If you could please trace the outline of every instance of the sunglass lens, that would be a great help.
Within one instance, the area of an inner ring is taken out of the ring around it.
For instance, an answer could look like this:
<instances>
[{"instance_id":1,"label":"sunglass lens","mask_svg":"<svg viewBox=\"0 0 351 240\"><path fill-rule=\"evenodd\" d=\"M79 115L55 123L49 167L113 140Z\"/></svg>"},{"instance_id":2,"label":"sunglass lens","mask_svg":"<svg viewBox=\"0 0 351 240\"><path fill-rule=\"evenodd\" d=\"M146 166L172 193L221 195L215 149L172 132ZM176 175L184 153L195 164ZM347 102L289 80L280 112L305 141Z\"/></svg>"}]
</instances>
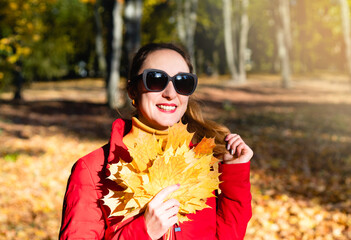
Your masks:
<instances>
[{"instance_id":1,"label":"sunglass lens","mask_svg":"<svg viewBox=\"0 0 351 240\"><path fill-rule=\"evenodd\" d=\"M152 91L161 91L166 87L168 82L168 78L164 73L156 72L148 72L146 78L146 84L148 89Z\"/></svg>"},{"instance_id":2,"label":"sunglass lens","mask_svg":"<svg viewBox=\"0 0 351 240\"><path fill-rule=\"evenodd\" d=\"M178 93L185 95L188 95L192 93L195 87L195 80L193 76L185 74L180 74L176 76L175 81L175 88L177 89Z\"/></svg>"}]
</instances>

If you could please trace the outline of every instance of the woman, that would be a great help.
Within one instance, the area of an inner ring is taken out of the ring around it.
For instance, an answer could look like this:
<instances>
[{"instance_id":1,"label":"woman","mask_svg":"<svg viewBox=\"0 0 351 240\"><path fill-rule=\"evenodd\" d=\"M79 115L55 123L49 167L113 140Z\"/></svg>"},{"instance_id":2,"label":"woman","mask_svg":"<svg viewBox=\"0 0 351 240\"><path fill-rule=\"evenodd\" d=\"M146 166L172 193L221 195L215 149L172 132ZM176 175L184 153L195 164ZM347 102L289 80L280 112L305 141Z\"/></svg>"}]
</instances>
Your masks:
<instances>
[{"instance_id":1,"label":"woman","mask_svg":"<svg viewBox=\"0 0 351 240\"><path fill-rule=\"evenodd\" d=\"M226 128L202 118L200 110L190 97L196 88L197 76L191 73L193 69L189 57L184 51L172 44L148 44L141 48L133 59L127 88L129 96L137 110L136 116L131 120L117 119L113 124L110 143L78 160L74 166L68 184L64 202L60 239L161 239L171 227L173 232L172 239L243 239L248 221L251 217L251 200L249 176L250 160L254 153L237 134L231 134ZM122 190L119 186L107 179L108 169L108 164L116 163L119 158L130 163L131 159L127 150L133 139L131 128L161 137L167 134L167 128L180 121L187 123L189 132L196 131L192 143L196 144L203 136L215 137L217 145L213 154L224 161L220 165L220 186L221 192L217 199L211 197L206 203L212 208L206 208L188 216L191 220L177 226L177 215L179 208L179 203L174 199L164 201L170 193L178 189L180 185L174 185L164 188L148 203L145 212L120 223L121 219L116 217L108 218L109 210L102 204L101 199L107 193L107 189Z\"/></svg>"}]
</instances>

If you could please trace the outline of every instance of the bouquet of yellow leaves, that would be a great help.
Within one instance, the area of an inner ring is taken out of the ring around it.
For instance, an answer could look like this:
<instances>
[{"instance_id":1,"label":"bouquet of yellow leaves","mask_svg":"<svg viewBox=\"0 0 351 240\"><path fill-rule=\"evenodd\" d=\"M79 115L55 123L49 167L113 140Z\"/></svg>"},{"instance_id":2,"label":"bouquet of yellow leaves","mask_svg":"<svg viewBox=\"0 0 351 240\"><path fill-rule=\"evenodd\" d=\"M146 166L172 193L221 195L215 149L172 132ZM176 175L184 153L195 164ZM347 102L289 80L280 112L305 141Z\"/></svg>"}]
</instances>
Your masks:
<instances>
[{"instance_id":1,"label":"bouquet of yellow leaves","mask_svg":"<svg viewBox=\"0 0 351 240\"><path fill-rule=\"evenodd\" d=\"M218 168L214 166L217 162L213 155L213 149L215 146L214 139L210 138L204 138L193 148L188 147L194 134L188 132L185 125L179 123L169 128L167 139L161 140L150 134L141 136L136 138L134 146L128 149L133 161L129 163L125 162L121 159L116 164L111 164L109 169L111 174L108 178L114 181L119 185L123 187L124 191L110 191L102 200L110 208L111 212L110 216L124 216L122 221L140 213L144 211L148 203L158 192L164 188L174 184L180 184L180 188L168 196L168 199L173 198L178 200L180 204L178 218L180 222L188 221L187 214L209 207L206 203L206 199L214 196L213 193L219 187Z\"/></svg>"}]
</instances>

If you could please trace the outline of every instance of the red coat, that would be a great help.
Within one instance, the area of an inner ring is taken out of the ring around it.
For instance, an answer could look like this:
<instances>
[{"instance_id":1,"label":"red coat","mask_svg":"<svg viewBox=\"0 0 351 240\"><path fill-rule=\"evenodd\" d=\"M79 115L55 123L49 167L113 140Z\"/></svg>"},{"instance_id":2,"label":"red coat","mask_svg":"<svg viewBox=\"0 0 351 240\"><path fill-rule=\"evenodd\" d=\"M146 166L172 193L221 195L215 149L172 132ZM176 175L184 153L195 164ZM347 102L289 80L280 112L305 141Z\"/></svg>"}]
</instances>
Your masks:
<instances>
[{"instance_id":1,"label":"red coat","mask_svg":"<svg viewBox=\"0 0 351 240\"><path fill-rule=\"evenodd\" d=\"M131 129L131 120L117 119L113 124L110 142L104 146L78 160L73 167L68 183L63 205L62 222L59 239L107 239L134 240L150 239L147 233L143 215L136 216L116 228L116 224L122 219L115 217L108 218L109 212L108 208L102 204L101 197L106 194L108 188L118 190L118 186L106 178L108 173L107 164L116 162L120 158L130 162L130 156L125 145L123 144L122 139ZM243 164L222 164L219 169L221 173L220 180L220 188L222 192L217 198L208 199L207 204L212 207L187 216L192 220L180 224L180 231L174 232L177 240L221 239L225 240L236 239L243 239L246 231L247 224L252 214L249 176L250 172L250 163Z\"/></svg>"}]
</instances>

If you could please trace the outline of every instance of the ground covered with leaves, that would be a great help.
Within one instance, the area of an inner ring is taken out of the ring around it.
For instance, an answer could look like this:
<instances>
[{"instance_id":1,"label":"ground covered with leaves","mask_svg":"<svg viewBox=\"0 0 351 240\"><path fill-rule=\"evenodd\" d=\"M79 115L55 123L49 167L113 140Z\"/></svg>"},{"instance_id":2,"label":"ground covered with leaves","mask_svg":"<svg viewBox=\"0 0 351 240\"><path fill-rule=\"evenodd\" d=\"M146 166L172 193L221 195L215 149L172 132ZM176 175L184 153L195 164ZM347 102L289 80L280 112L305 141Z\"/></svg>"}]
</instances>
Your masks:
<instances>
[{"instance_id":1,"label":"ground covered with leaves","mask_svg":"<svg viewBox=\"0 0 351 240\"><path fill-rule=\"evenodd\" d=\"M253 216L248 226L246 239L351 239L351 88L343 78L329 77L296 78L290 90L279 88L279 79L271 76L251 76L245 85L233 86L217 79L203 79L196 94L207 117L227 125L232 131L240 134L253 149L255 153L252 163L252 174ZM87 80L46 83L36 83L24 91L24 102L12 102L10 93L1 93L0 101L0 239L57 239L61 219L62 201L71 167L78 158L101 146L108 140L112 121L120 115L104 106L105 98L103 81ZM127 110L121 109L119 114L128 115Z\"/></svg>"}]
</instances>

